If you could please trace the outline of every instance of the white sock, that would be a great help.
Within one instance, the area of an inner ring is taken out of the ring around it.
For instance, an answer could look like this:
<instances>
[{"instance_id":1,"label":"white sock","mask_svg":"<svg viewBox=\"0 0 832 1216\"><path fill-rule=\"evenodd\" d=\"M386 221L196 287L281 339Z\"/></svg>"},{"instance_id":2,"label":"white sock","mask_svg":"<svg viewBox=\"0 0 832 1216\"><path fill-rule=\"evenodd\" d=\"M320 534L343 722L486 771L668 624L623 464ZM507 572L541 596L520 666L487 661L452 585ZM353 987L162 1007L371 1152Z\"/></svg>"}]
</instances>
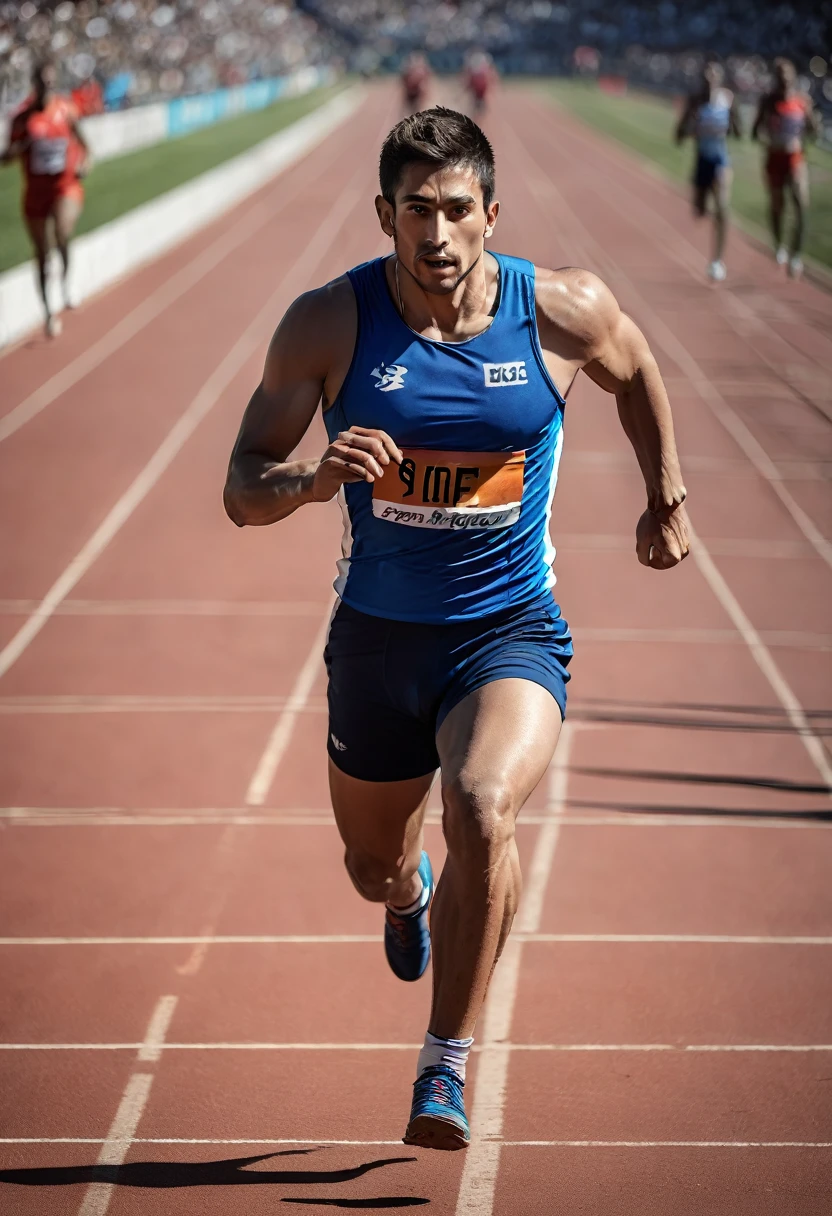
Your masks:
<instances>
[{"instance_id":1,"label":"white sock","mask_svg":"<svg viewBox=\"0 0 832 1216\"><path fill-rule=\"evenodd\" d=\"M465 1081L467 1060L474 1038L458 1039L446 1039L435 1036L429 1032L425 1036L424 1045L420 1052L417 1067L417 1078L427 1068L439 1065L449 1067L457 1073L463 1082Z\"/></svg>"},{"instance_id":2,"label":"white sock","mask_svg":"<svg viewBox=\"0 0 832 1216\"><path fill-rule=\"evenodd\" d=\"M422 886L418 896L411 904L403 907L395 905L388 901L387 906L398 915L403 916L411 915L419 912L424 908L428 901L429 897L429 890L422 882Z\"/></svg>"}]
</instances>

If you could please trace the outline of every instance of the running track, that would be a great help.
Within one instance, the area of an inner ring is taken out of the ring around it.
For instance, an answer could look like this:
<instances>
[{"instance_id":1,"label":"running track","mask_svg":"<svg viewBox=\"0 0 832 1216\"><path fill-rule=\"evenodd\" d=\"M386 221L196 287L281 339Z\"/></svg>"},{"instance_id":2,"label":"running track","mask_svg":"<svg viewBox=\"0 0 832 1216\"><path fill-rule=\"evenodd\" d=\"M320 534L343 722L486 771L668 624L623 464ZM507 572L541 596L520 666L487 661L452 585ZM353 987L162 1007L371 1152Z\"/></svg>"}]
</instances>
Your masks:
<instances>
[{"instance_id":1,"label":"running track","mask_svg":"<svg viewBox=\"0 0 832 1216\"><path fill-rule=\"evenodd\" d=\"M395 115L393 94L376 90L353 119L302 162L222 221L75 314L58 344L35 339L3 358L0 482L3 505L0 710L3 731L1 1209L16 1214L224 1213L425 1207L436 1213L806 1216L827 1211L832 1177L832 834L829 829L830 547L832 300L809 284L787 283L763 254L735 238L724 288L704 283L705 241L680 198L625 155L525 92L508 92L489 124L498 151L503 212L497 246L549 265L582 264L600 271L650 336L671 390L698 545L682 569L661 576L639 567L631 550L644 492L610 400L583 379L570 397L563 475L554 513L560 596L577 641L569 725L552 772L531 800L518 833L527 885L516 933L495 978L467 1089L477 1139L467 1154L425 1154L401 1146L415 1055L426 1021L429 987L397 984L382 961L379 911L352 895L327 807L321 643L339 527L335 506L306 509L276 529L235 531L219 502L226 458L273 325L295 294L382 250L371 205L378 140ZM428 846L442 858L435 813ZM321 450L320 427L305 448Z\"/></svg>"}]
</instances>

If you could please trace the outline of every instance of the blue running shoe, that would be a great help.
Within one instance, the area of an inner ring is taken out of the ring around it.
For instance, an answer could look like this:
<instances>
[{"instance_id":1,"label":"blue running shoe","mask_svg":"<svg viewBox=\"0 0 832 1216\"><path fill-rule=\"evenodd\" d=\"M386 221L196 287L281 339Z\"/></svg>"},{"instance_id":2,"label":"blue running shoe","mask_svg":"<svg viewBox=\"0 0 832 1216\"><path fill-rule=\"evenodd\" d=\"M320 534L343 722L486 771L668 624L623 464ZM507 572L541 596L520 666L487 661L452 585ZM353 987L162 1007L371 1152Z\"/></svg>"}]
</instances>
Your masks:
<instances>
[{"instance_id":1,"label":"blue running shoe","mask_svg":"<svg viewBox=\"0 0 832 1216\"><path fill-rule=\"evenodd\" d=\"M416 981L425 973L430 957L429 911L434 889L433 873L428 855L423 850L418 870L424 887L428 892L428 900L421 911L402 916L387 906L384 935L385 953L390 966L396 976L405 981Z\"/></svg>"},{"instance_id":2,"label":"blue running shoe","mask_svg":"<svg viewBox=\"0 0 832 1216\"><path fill-rule=\"evenodd\" d=\"M403 1139L404 1144L442 1150L454 1150L467 1147L470 1141L469 1127L464 1107L463 1090L465 1084L454 1070L444 1064L425 1069L414 1084L414 1092L410 1121Z\"/></svg>"}]
</instances>

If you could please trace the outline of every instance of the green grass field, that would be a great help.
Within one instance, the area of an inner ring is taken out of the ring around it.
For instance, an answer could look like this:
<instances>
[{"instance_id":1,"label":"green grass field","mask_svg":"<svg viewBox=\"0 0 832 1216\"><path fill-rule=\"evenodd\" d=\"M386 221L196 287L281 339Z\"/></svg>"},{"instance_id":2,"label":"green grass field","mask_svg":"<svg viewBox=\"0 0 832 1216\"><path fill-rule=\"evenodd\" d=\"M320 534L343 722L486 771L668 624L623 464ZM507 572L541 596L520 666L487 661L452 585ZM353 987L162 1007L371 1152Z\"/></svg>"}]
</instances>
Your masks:
<instances>
[{"instance_id":1,"label":"green grass field","mask_svg":"<svg viewBox=\"0 0 832 1216\"><path fill-rule=\"evenodd\" d=\"M186 136L168 141L94 166L85 182L86 203L76 234L89 231L209 170L271 136L333 97L341 86L315 90L303 96L279 101L266 109L231 118ZM29 259L31 251L20 213L22 178L20 164L0 167L0 272Z\"/></svg>"},{"instance_id":2,"label":"green grass field","mask_svg":"<svg viewBox=\"0 0 832 1216\"><path fill-rule=\"evenodd\" d=\"M542 84L545 92L577 117L631 148L656 164L673 180L686 183L690 178L694 151L690 140L679 149L672 140L677 115L670 102L640 94L618 97L604 94L594 83L562 80ZM767 240L766 201L761 170L762 148L747 138L729 143L735 171L733 201L735 214L754 234ZM810 144L808 152L811 186L811 205L805 253L832 268L832 153Z\"/></svg>"}]
</instances>

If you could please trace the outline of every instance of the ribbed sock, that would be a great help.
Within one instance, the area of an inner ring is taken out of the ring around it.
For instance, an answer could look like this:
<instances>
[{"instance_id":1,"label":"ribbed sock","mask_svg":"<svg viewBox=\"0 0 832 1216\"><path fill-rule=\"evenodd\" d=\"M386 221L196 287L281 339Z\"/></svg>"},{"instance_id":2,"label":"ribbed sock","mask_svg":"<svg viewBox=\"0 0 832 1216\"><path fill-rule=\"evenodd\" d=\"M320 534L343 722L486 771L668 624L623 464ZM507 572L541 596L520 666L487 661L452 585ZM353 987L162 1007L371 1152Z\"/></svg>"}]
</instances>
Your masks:
<instances>
[{"instance_id":1,"label":"ribbed sock","mask_svg":"<svg viewBox=\"0 0 832 1216\"><path fill-rule=\"evenodd\" d=\"M463 1082L465 1081L467 1059L473 1042L473 1038L459 1039L446 1039L435 1036L429 1032L425 1035L425 1041L419 1055L417 1067L417 1078L427 1068L439 1065L449 1067L457 1073Z\"/></svg>"}]
</instances>

